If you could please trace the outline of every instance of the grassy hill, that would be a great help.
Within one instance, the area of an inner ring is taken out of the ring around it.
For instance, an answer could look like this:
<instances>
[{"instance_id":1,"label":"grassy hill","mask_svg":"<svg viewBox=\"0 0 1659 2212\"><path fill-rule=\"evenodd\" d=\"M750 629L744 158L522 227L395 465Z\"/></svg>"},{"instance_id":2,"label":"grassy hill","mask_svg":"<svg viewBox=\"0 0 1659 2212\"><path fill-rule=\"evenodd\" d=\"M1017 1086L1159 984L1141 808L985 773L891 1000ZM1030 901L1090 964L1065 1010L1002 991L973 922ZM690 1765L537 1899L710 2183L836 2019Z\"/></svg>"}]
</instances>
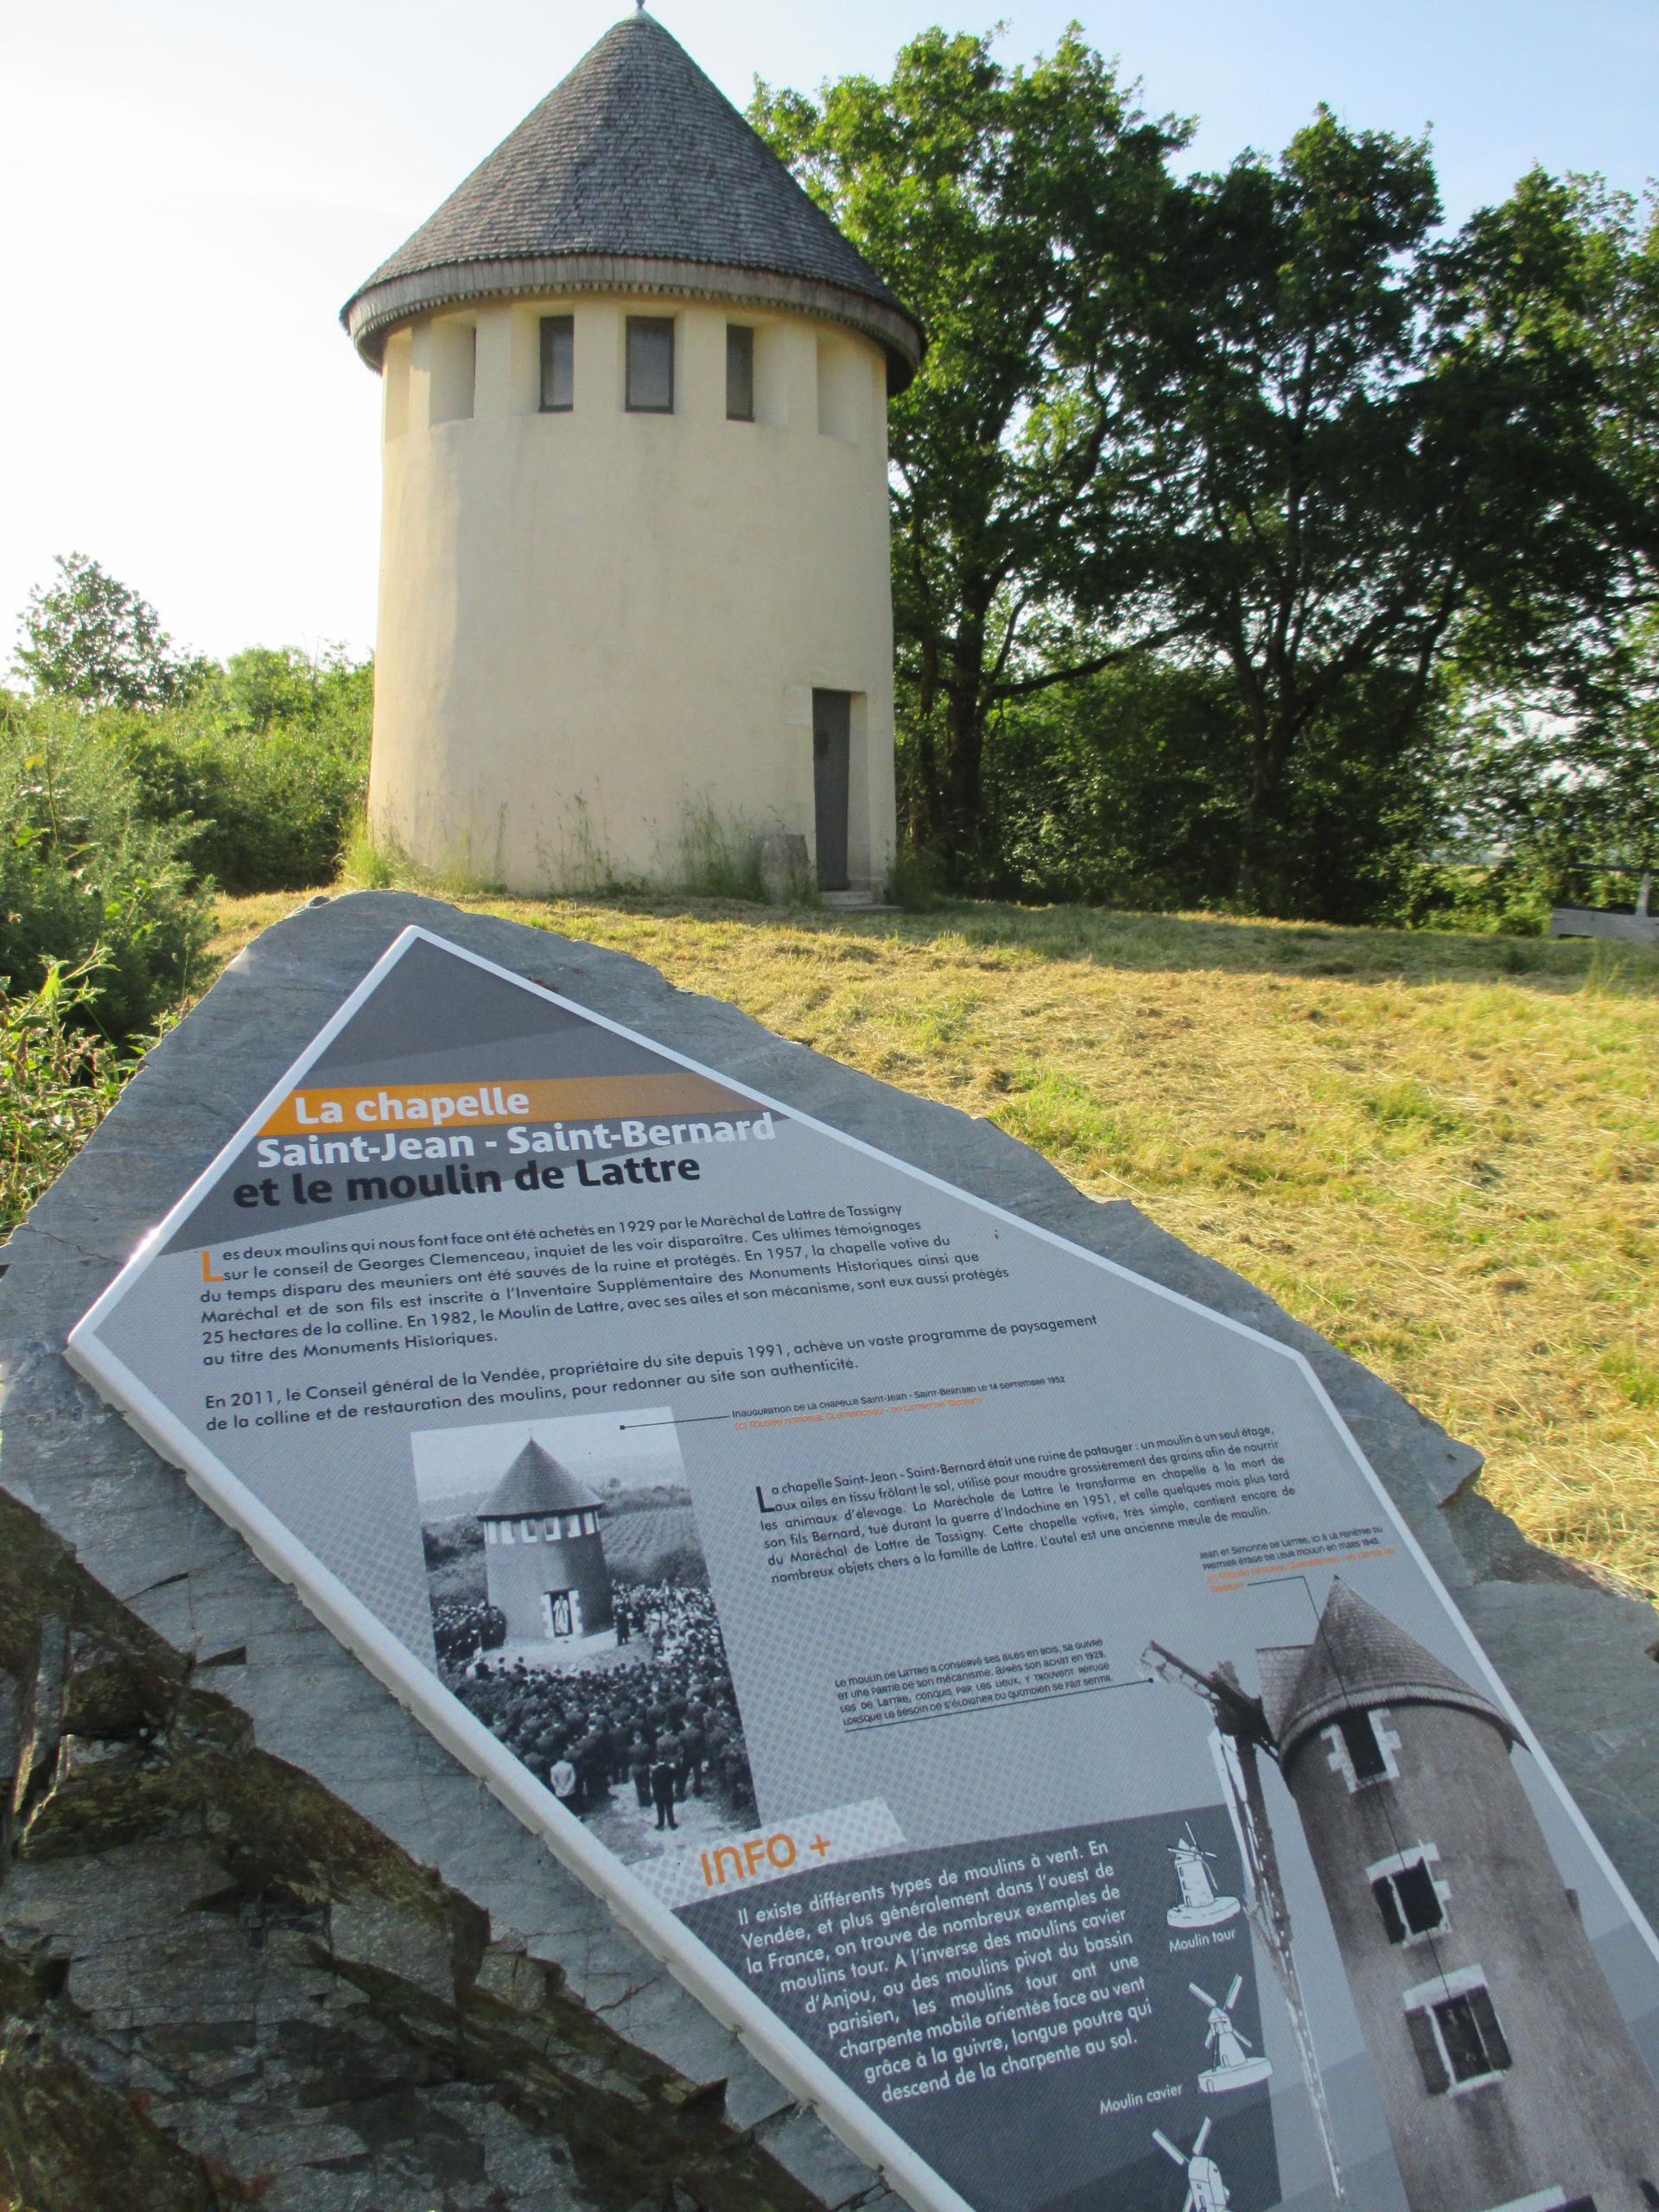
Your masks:
<instances>
[{"instance_id":1,"label":"grassy hill","mask_svg":"<svg viewBox=\"0 0 1659 2212\"><path fill-rule=\"evenodd\" d=\"M649 1581L672 1575L688 1561L701 1559L701 1548L693 1509L688 1504L638 1510L607 1517L602 1524L604 1554L614 1572L633 1581ZM697 1579L706 1581L706 1573L699 1573Z\"/></svg>"},{"instance_id":2,"label":"grassy hill","mask_svg":"<svg viewBox=\"0 0 1659 2212\"><path fill-rule=\"evenodd\" d=\"M892 1083L985 1116L1039 1149L1091 1195L1130 1198L1164 1227L1248 1276L1488 1455L1485 1490L1535 1538L1659 1587L1659 956L1583 944L974 905L918 915L781 914L715 901L463 899L458 903L626 950L659 967L677 985L725 998L777 1030ZM223 901L216 954L224 958L296 901L271 897Z\"/></svg>"}]
</instances>

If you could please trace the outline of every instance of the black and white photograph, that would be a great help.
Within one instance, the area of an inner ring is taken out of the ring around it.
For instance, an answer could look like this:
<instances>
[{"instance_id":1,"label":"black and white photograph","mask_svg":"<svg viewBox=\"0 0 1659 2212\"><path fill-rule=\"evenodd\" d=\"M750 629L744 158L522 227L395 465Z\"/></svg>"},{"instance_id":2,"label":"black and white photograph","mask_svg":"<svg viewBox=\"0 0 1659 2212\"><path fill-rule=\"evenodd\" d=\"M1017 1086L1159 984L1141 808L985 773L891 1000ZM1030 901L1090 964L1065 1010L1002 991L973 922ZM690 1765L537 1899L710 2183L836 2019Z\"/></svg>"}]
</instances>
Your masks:
<instances>
[{"instance_id":1,"label":"black and white photograph","mask_svg":"<svg viewBox=\"0 0 1659 2212\"><path fill-rule=\"evenodd\" d=\"M1319 2053L1304 2009L1282 1866L1300 1846L1311 1861L1371 2068L1409 2212L1648 2205L1659 2200L1659 2094L1610 1980L1607 1965L1627 1942L1622 1928L1599 1952L1580 1897L1563 1878L1522 1777L1530 1756L1510 1716L1489 1694L1338 1575L1332 1577L1300 1637L1255 1650L1256 1696L1231 1663L1208 1672L1154 1643L1147 1656L1158 1675L1207 1702L1234 1828L1256 1878L1255 1917L1287 2005L1300 2016L1298 2040L1315 2110L1326 2111ZM1217 1996L1194 1980L1191 1994L1207 2012L1208 2067L1197 2082L1211 2096L1271 2071L1231 2018L1239 1982ZM1185 1836L1174 1853L1183 1893L1207 1913L1221 1906ZM1342 2183L1337 2147L1323 2119L1333 2193Z\"/></svg>"},{"instance_id":2,"label":"black and white photograph","mask_svg":"<svg viewBox=\"0 0 1659 2212\"><path fill-rule=\"evenodd\" d=\"M747 1745L673 1418L667 1408L631 1407L626 1412L417 1433L411 1437L438 1669L446 1686L556 1797L626 1863L748 1832L758 1820Z\"/></svg>"}]
</instances>

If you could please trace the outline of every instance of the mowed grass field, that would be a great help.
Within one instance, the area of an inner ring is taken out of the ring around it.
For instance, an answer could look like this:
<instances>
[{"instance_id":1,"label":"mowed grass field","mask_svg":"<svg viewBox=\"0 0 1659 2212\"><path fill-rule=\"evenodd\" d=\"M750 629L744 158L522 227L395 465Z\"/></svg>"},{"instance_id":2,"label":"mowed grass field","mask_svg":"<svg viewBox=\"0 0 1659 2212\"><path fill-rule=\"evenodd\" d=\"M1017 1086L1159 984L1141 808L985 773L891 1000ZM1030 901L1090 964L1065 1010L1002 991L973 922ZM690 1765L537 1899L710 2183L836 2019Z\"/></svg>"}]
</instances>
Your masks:
<instances>
[{"instance_id":1,"label":"mowed grass field","mask_svg":"<svg viewBox=\"0 0 1659 2212\"><path fill-rule=\"evenodd\" d=\"M604 1553L611 1565L639 1580L656 1580L663 1567L678 1555L701 1550L694 1512L690 1505L641 1509L609 1515L601 1523Z\"/></svg>"},{"instance_id":2,"label":"mowed grass field","mask_svg":"<svg viewBox=\"0 0 1659 2212\"><path fill-rule=\"evenodd\" d=\"M1537 1541L1659 1589L1659 954L1593 944L972 905L924 914L781 913L716 900L527 900L467 897L457 902L635 954L683 988L727 999L778 1031L893 1084L984 1116L1041 1151L1088 1193L1132 1199L1162 1226L1249 1277L1487 1455L1484 1490ZM299 901L288 896L224 902L219 957Z\"/></svg>"}]
</instances>

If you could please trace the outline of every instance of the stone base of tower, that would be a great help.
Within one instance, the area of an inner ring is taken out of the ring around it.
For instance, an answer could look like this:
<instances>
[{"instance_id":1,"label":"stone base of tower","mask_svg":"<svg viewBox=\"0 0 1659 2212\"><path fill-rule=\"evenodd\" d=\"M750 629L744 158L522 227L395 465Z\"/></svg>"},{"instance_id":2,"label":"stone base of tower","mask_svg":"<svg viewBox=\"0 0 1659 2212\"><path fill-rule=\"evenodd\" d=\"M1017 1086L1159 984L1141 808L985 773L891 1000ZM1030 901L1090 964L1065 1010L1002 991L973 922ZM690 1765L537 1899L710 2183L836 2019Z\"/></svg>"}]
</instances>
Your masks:
<instances>
[{"instance_id":1,"label":"stone base of tower","mask_svg":"<svg viewBox=\"0 0 1659 2212\"><path fill-rule=\"evenodd\" d=\"M614 1629L606 1629L587 1636L505 1641L500 1647L484 1655L493 1672L523 1664L531 1670L567 1672L579 1667L630 1664L626 1646L620 1654Z\"/></svg>"}]
</instances>

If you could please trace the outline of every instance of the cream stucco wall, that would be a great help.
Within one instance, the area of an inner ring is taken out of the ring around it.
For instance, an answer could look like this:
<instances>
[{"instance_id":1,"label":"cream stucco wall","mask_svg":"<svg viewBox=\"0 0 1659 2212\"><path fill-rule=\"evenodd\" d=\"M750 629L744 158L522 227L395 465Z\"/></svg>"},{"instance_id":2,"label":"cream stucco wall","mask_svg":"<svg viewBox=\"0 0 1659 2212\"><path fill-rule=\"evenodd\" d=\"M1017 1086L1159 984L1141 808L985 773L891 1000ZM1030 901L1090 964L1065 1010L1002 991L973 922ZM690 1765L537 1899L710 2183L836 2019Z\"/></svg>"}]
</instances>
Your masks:
<instances>
[{"instance_id":1,"label":"cream stucco wall","mask_svg":"<svg viewBox=\"0 0 1659 2212\"><path fill-rule=\"evenodd\" d=\"M421 863L532 891L613 877L683 878L687 836L711 821L731 842L776 828L814 836L811 694L814 686L854 694L849 870L855 887L883 881L893 844L892 640L883 356L870 340L816 318L683 299L590 296L486 303L395 333L385 348L384 511L371 816L373 830ZM628 413L624 405L624 332L629 312L676 318L675 413ZM575 405L569 413L539 412L539 317L574 315ZM755 327L756 422L728 422L724 410L727 321Z\"/></svg>"}]
</instances>

